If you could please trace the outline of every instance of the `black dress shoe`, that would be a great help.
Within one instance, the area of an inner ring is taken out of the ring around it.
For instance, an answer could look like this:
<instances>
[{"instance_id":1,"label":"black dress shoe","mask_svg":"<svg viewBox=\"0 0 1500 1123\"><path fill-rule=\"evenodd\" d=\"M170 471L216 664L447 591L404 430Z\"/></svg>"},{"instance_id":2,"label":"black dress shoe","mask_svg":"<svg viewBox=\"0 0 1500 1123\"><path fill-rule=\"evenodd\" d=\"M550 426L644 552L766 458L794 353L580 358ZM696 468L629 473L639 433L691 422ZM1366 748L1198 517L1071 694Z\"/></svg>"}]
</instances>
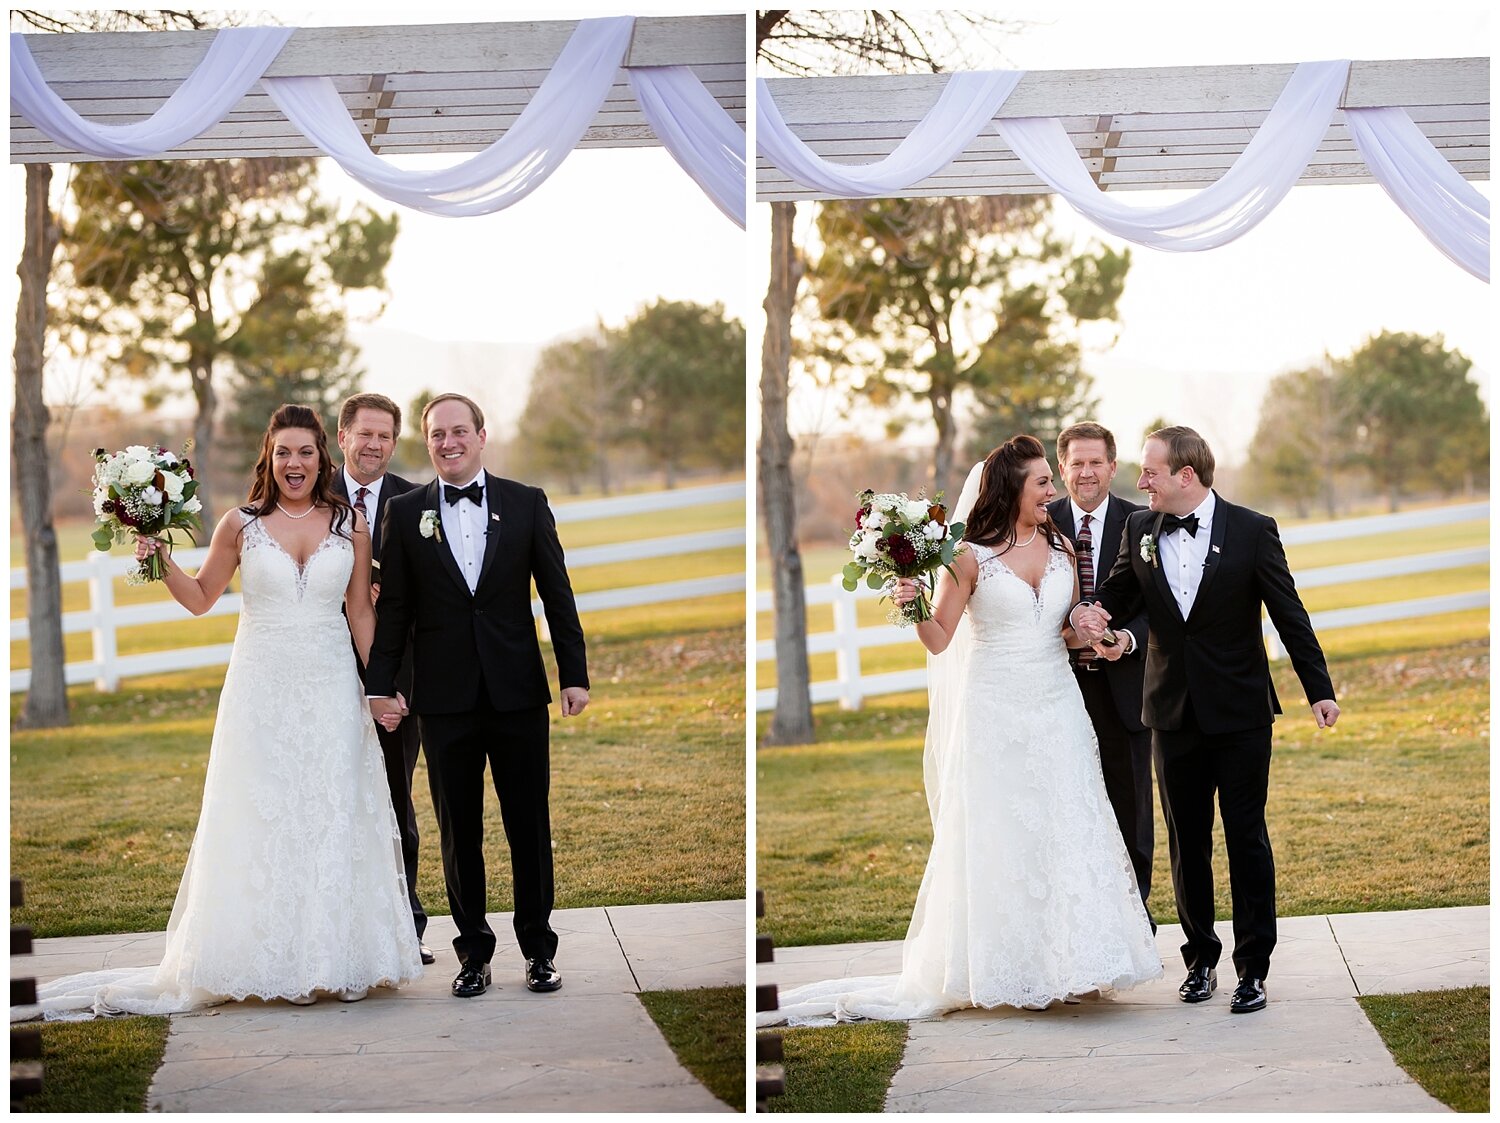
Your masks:
<instances>
[{"instance_id":1,"label":"black dress shoe","mask_svg":"<svg viewBox=\"0 0 1500 1123\"><path fill-rule=\"evenodd\" d=\"M435 963L435 958L434 954L428 946L423 943L419 945L419 951L421 963L425 965L430 965Z\"/></svg>"},{"instance_id":2,"label":"black dress shoe","mask_svg":"<svg viewBox=\"0 0 1500 1123\"><path fill-rule=\"evenodd\" d=\"M1211 968L1192 968L1179 988L1179 996L1182 1001L1189 1003L1198 1003L1207 1001L1217 988L1217 972Z\"/></svg>"},{"instance_id":3,"label":"black dress shoe","mask_svg":"<svg viewBox=\"0 0 1500 1123\"><path fill-rule=\"evenodd\" d=\"M453 981L451 989L454 997L471 997L482 995L491 981L491 971L488 963L463 965Z\"/></svg>"},{"instance_id":4,"label":"black dress shoe","mask_svg":"<svg viewBox=\"0 0 1500 1123\"><path fill-rule=\"evenodd\" d=\"M1229 1010L1233 1013L1253 1012L1266 1008L1267 998L1264 980L1249 975L1240 980L1231 999Z\"/></svg>"},{"instance_id":5,"label":"black dress shoe","mask_svg":"<svg viewBox=\"0 0 1500 1123\"><path fill-rule=\"evenodd\" d=\"M539 958L526 960L526 985L529 990L536 992L551 992L559 989L562 984L561 976L550 959Z\"/></svg>"}]
</instances>

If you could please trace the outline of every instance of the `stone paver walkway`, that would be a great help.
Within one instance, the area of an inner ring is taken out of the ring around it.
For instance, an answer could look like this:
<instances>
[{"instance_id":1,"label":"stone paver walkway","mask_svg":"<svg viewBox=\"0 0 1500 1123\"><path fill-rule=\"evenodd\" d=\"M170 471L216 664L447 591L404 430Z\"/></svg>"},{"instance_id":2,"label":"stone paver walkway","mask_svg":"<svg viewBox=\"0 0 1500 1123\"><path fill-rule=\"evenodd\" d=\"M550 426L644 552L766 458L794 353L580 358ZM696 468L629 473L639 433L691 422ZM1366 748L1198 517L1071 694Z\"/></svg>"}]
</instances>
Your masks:
<instances>
[{"instance_id":1,"label":"stone paver walkway","mask_svg":"<svg viewBox=\"0 0 1500 1123\"><path fill-rule=\"evenodd\" d=\"M552 995L527 992L508 913L489 917L500 942L494 960L494 983L484 996L460 1001L447 992L458 966L451 945L454 928L449 917L433 917L425 938L438 957L418 982L399 991L380 990L355 1005L325 999L310 1007L252 1000L173 1017L165 1058L148 1094L149 1111L731 1111L682 1068L636 996L636 991L744 984L746 905L742 900L717 902L563 910L553 914L565 987ZM24 966L42 980L85 970L155 964L160 958L164 936L157 934L43 939Z\"/></svg>"},{"instance_id":2,"label":"stone paver walkway","mask_svg":"<svg viewBox=\"0 0 1500 1123\"><path fill-rule=\"evenodd\" d=\"M1251 1015L1230 1015L1227 1005L1234 981L1226 959L1218 993L1207 1003L1190 1007L1175 997L1182 976L1179 927L1162 926L1156 942L1166 968L1165 978L1116 996L1038 1012L969 1010L912 1025L906 1051L887 1096L886 1111L1447 1111L1396 1065L1354 999L1358 996L1489 984L1489 908L1479 907L1283 918L1268 987L1269 1007ZM759 968L759 981L791 986L820 979L899 972L900 941L776 949L776 963Z\"/></svg>"}]
</instances>

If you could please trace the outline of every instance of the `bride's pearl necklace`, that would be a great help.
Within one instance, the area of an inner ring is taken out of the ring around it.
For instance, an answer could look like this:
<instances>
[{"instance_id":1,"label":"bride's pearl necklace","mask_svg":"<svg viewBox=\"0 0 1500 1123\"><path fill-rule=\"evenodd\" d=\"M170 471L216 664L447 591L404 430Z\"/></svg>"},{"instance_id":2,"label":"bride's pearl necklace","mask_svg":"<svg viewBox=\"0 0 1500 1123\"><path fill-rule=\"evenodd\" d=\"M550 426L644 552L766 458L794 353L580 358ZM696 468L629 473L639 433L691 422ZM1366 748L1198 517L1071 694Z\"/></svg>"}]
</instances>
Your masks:
<instances>
[{"instance_id":1,"label":"bride's pearl necklace","mask_svg":"<svg viewBox=\"0 0 1500 1123\"><path fill-rule=\"evenodd\" d=\"M306 517L316 508L316 504L310 504L308 509L299 514L293 514L278 502L276 504L277 509L292 519L301 519Z\"/></svg>"},{"instance_id":2,"label":"bride's pearl necklace","mask_svg":"<svg viewBox=\"0 0 1500 1123\"><path fill-rule=\"evenodd\" d=\"M1039 530L1039 524L1033 528L1031 536L1023 542L1019 541L1015 542L1014 548L1023 548L1030 545L1035 539Z\"/></svg>"}]
</instances>

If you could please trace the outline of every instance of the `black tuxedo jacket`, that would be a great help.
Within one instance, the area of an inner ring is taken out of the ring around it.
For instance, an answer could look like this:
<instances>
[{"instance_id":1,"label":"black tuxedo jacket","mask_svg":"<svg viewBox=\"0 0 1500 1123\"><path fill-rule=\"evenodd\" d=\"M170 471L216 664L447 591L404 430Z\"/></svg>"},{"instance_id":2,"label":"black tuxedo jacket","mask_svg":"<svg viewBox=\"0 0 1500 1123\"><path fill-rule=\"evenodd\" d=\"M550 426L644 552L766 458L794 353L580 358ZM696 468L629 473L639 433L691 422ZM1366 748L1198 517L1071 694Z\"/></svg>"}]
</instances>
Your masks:
<instances>
[{"instance_id":1,"label":"black tuxedo jacket","mask_svg":"<svg viewBox=\"0 0 1500 1123\"><path fill-rule=\"evenodd\" d=\"M1116 708L1125 727L1132 732L1141 732L1145 727L1142 721L1142 704L1145 660L1149 631L1148 618L1144 608L1133 618L1125 622L1112 621L1112 625L1130 630L1138 645L1128 654L1115 661L1100 659L1098 664L1108 683ZM1093 534L1095 588L1102 583L1119 552L1122 531L1129 515L1144 508L1111 494L1104 525ZM1074 522L1071 498L1065 495L1048 505L1049 516L1062 533L1076 544L1078 532Z\"/></svg>"},{"instance_id":2,"label":"black tuxedo jacket","mask_svg":"<svg viewBox=\"0 0 1500 1123\"><path fill-rule=\"evenodd\" d=\"M1142 558L1141 539L1156 541L1163 514L1144 509L1129 515L1114 566L1094 595L1115 620L1133 618L1144 608L1150 622L1144 681L1143 720L1152 729L1174 730L1182 727L1185 703L1191 700L1195 721L1205 733L1226 733L1269 726L1281 711L1272 682L1262 634L1261 605L1265 604L1310 703L1335 697L1324 657L1296 589L1273 518L1225 501L1217 492L1209 546L1198 594L1185 620L1158 561Z\"/></svg>"},{"instance_id":3,"label":"black tuxedo jacket","mask_svg":"<svg viewBox=\"0 0 1500 1123\"><path fill-rule=\"evenodd\" d=\"M392 695L404 635L412 630L415 667L409 706L413 713L463 713L476 707L482 683L494 708L501 711L546 706L551 698L531 607L531 585L534 578L549 626L561 685L588 688L585 643L553 517L542 490L485 473L485 492L489 515L485 551L475 592L471 594L447 542L420 534L423 511L441 511L441 480L391 498L382 517L382 584L376 632L366 682L370 695Z\"/></svg>"}]
</instances>

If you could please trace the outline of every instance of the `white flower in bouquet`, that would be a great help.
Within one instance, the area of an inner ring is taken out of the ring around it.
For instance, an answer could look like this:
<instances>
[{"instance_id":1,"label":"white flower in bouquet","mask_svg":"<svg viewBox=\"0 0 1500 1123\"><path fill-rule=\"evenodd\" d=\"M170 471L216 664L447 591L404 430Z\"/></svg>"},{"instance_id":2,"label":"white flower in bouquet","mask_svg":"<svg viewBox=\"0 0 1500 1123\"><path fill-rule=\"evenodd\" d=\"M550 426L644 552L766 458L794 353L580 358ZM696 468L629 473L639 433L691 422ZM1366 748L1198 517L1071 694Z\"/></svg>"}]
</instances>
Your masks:
<instances>
[{"instance_id":1,"label":"white flower in bouquet","mask_svg":"<svg viewBox=\"0 0 1500 1123\"><path fill-rule=\"evenodd\" d=\"M187 500L183 505L182 510L193 515L202 511L202 504L196 495Z\"/></svg>"},{"instance_id":2,"label":"white flower in bouquet","mask_svg":"<svg viewBox=\"0 0 1500 1123\"><path fill-rule=\"evenodd\" d=\"M153 486L147 486L140 494L140 500L150 507L160 507L162 503L163 495L162 491Z\"/></svg>"},{"instance_id":3,"label":"white flower in bouquet","mask_svg":"<svg viewBox=\"0 0 1500 1123\"><path fill-rule=\"evenodd\" d=\"M872 509L869 514L864 516L862 522L862 528L869 530L878 530L884 527L887 521L884 513L877 509Z\"/></svg>"},{"instance_id":4,"label":"white flower in bouquet","mask_svg":"<svg viewBox=\"0 0 1500 1123\"><path fill-rule=\"evenodd\" d=\"M881 536L877 533L860 533L854 547L854 551L857 556L866 561L876 561L880 555L878 547Z\"/></svg>"},{"instance_id":5,"label":"white flower in bouquet","mask_svg":"<svg viewBox=\"0 0 1500 1123\"><path fill-rule=\"evenodd\" d=\"M104 504L108 497L108 492L104 489L96 489L93 493L93 507L96 517L103 516L105 512L104 508Z\"/></svg>"},{"instance_id":6,"label":"white flower in bouquet","mask_svg":"<svg viewBox=\"0 0 1500 1123\"><path fill-rule=\"evenodd\" d=\"M901 499L900 511L905 520L912 525L918 525L925 521L930 503L924 498L919 496L915 499Z\"/></svg>"},{"instance_id":7,"label":"white flower in bouquet","mask_svg":"<svg viewBox=\"0 0 1500 1123\"><path fill-rule=\"evenodd\" d=\"M168 452L163 452L158 454L157 458L161 464L167 467L174 467L180 462L174 453Z\"/></svg>"},{"instance_id":8,"label":"white flower in bouquet","mask_svg":"<svg viewBox=\"0 0 1500 1123\"><path fill-rule=\"evenodd\" d=\"M131 460L124 468L122 474L123 482L132 485L141 485L150 482L154 477L157 471L156 466L148 460Z\"/></svg>"},{"instance_id":9,"label":"white flower in bouquet","mask_svg":"<svg viewBox=\"0 0 1500 1123\"><path fill-rule=\"evenodd\" d=\"M922 529L925 537L928 541L935 542L942 541L947 535L947 528L935 520L929 520Z\"/></svg>"},{"instance_id":10,"label":"white flower in bouquet","mask_svg":"<svg viewBox=\"0 0 1500 1123\"><path fill-rule=\"evenodd\" d=\"M183 477L174 472L163 471L163 489L168 499L174 503L181 502L185 485Z\"/></svg>"},{"instance_id":11,"label":"white flower in bouquet","mask_svg":"<svg viewBox=\"0 0 1500 1123\"><path fill-rule=\"evenodd\" d=\"M141 445L131 445L124 450L124 454L129 460L151 462L152 452L148 447Z\"/></svg>"}]
</instances>

